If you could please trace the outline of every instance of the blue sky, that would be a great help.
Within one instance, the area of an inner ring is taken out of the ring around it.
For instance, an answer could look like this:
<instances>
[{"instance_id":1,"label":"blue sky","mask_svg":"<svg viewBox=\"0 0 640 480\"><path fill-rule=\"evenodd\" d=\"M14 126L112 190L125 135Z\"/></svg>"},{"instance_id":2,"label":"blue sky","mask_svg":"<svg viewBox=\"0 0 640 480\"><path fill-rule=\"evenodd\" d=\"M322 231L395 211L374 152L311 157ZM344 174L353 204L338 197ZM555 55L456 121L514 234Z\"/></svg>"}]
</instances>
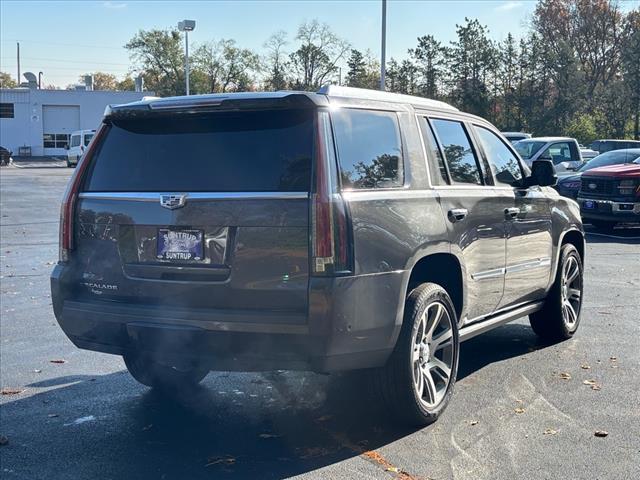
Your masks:
<instances>
[{"instance_id":1,"label":"blue sky","mask_svg":"<svg viewBox=\"0 0 640 480\"><path fill-rule=\"evenodd\" d=\"M361 50L370 49L377 57L380 52L380 0L270 1L135 1L127 0L97 1L21 1L1 0L0 5L0 69L16 76L16 41L20 41L22 71L44 72L44 83L63 87L77 81L79 75L88 71L103 70L122 78L129 69L128 52L122 47L139 29L168 28L185 18L197 20L197 28L189 37L192 44L222 38L234 38L239 45L261 51L263 42L274 32L281 30L289 31L289 39L293 44L296 28L302 21L316 18L329 24L336 33ZM501 41L509 31L520 37L535 7L535 1L427 1L389 0L387 14L387 57L403 58L408 48L414 47L418 36L432 34L441 41L447 42L455 38L455 24L464 22L464 17L477 18L490 28L491 37ZM640 2L636 0L623 2L623 9L628 10Z\"/></svg>"}]
</instances>

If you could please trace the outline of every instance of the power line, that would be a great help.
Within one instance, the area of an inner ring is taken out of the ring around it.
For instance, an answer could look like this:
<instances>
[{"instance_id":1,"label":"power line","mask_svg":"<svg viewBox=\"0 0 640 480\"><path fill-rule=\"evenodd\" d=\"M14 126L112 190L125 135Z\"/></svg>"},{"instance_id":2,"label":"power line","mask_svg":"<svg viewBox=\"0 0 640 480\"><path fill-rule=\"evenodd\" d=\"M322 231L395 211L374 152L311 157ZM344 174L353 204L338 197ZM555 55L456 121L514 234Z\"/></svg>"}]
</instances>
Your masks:
<instances>
[{"instance_id":1,"label":"power line","mask_svg":"<svg viewBox=\"0 0 640 480\"><path fill-rule=\"evenodd\" d=\"M69 63L80 63L84 64L89 63L94 63L102 65L109 65L128 66L131 64L127 63L123 63L107 62L88 60L70 60L53 58L31 57L25 56L21 56L21 60L32 60L47 61Z\"/></svg>"},{"instance_id":2,"label":"power line","mask_svg":"<svg viewBox=\"0 0 640 480\"><path fill-rule=\"evenodd\" d=\"M62 46L67 46L89 48L99 48L108 49L121 50L125 47L121 47L94 45L83 44L73 43L68 43L50 42L29 40L7 39L3 39L2 42L7 43L11 42L12 43L18 42L23 43L30 43L51 45Z\"/></svg>"}]
</instances>

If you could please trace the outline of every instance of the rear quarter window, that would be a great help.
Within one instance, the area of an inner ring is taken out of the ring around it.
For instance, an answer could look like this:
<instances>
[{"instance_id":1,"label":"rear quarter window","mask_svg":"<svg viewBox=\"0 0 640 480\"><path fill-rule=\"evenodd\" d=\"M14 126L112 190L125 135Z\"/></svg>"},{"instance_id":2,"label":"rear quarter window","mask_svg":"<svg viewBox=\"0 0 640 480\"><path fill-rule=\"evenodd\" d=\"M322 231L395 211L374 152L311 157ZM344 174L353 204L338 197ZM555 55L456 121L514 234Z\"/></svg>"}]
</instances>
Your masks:
<instances>
[{"instance_id":1,"label":"rear quarter window","mask_svg":"<svg viewBox=\"0 0 640 480\"><path fill-rule=\"evenodd\" d=\"M398 187L403 185L404 175L403 171L402 144L397 114L393 112L348 109L333 111L331 115L340 168L342 185L346 189L368 189Z\"/></svg>"},{"instance_id":2,"label":"rear quarter window","mask_svg":"<svg viewBox=\"0 0 640 480\"><path fill-rule=\"evenodd\" d=\"M190 114L114 120L104 140L98 148L85 183L85 191L94 192L270 192L287 191L308 192L310 184L315 109Z\"/></svg>"}]
</instances>

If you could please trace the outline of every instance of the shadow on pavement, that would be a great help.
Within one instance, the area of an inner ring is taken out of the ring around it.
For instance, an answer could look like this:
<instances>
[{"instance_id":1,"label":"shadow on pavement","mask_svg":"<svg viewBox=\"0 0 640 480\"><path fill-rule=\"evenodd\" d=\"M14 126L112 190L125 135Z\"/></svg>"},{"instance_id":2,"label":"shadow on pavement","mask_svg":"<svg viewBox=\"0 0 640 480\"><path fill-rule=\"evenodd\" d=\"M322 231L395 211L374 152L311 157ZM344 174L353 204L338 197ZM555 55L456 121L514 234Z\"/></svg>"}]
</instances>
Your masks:
<instances>
[{"instance_id":1,"label":"shadow on pavement","mask_svg":"<svg viewBox=\"0 0 640 480\"><path fill-rule=\"evenodd\" d=\"M211 373L202 385L168 395L140 387L124 371L101 376L65 376L34 383L27 388L60 386L2 405L2 433L10 438L10 444L1 448L3 468L20 478L152 478L163 479L186 478L283 478L312 471L376 449L413 433L415 429L400 428L377 402L369 397L361 375L351 374L327 376L293 372L273 372L261 374ZM467 377L490 363L525 354L540 346L528 326L515 324L505 326L463 344L459 380ZM373 454L368 460L384 474L386 464ZM345 477L354 474L345 470Z\"/></svg>"}]
</instances>

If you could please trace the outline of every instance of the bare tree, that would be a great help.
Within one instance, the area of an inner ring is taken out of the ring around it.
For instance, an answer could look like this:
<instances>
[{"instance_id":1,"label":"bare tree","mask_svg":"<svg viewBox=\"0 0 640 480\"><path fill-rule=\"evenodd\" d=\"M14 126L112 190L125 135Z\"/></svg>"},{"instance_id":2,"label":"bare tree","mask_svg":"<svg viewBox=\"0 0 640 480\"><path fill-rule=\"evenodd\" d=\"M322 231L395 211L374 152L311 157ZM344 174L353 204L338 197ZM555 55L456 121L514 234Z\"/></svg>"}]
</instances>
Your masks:
<instances>
[{"instance_id":1,"label":"bare tree","mask_svg":"<svg viewBox=\"0 0 640 480\"><path fill-rule=\"evenodd\" d=\"M338 70L337 64L345 55L349 51L350 45L331 31L327 24L321 24L316 20L301 24L295 37L300 43L299 48L290 55L291 67L295 76L294 87L303 90L314 90L329 80Z\"/></svg>"}]
</instances>

